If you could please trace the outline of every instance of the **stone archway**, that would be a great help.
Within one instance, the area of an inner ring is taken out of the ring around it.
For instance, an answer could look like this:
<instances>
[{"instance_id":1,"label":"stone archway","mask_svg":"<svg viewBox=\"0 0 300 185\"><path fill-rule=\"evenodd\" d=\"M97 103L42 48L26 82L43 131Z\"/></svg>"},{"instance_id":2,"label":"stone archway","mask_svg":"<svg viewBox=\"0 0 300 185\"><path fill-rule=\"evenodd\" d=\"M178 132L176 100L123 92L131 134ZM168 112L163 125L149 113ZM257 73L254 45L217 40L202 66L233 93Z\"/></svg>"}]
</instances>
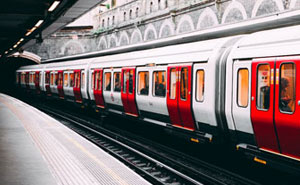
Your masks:
<instances>
[{"instance_id":1,"label":"stone archway","mask_svg":"<svg viewBox=\"0 0 300 185\"><path fill-rule=\"evenodd\" d=\"M198 20L197 27L197 29L202 29L218 25L219 24L218 21L217 17L215 13L211 8L207 7L208 8L205 8L203 12L201 14Z\"/></svg>"},{"instance_id":2,"label":"stone archway","mask_svg":"<svg viewBox=\"0 0 300 185\"><path fill-rule=\"evenodd\" d=\"M258 0L255 4L253 10L252 9L252 14L251 16L252 18L258 16L264 15L277 12L282 11L284 10L284 6L281 0Z\"/></svg>"},{"instance_id":3,"label":"stone archway","mask_svg":"<svg viewBox=\"0 0 300 185\"><path fill-rule=\"evenodd\" d=\"M189 15L185 15L183 16L182 16L177 26L177 28L176 33L178 34L186 32L194 31L195 27L194 29L194 25L192 19Z\"/></svg>"},{"instance_id":4,"label":"stone archway","mask_svg":"<svg viewBox=\"0 0 300 185\"><path fill-rule=\"evenodd\" d=\"M153 24L149 24L146 29L144 35L144 41L148 41L157 39L157 33L155 28Z\"/></svg>"},{"instance_id":5,"label":"stone archway","mask_svg":"<svg viewBox=\"0 0 300 185\"><path fill-rule=\"evenodd\" d=\"M233 1L233 2L229 4L224 13L222 19L222 24L224 23L228 23L233 22L245 20L247 19L247 14L245 8L241 3L237 1Z\"/></svg>"}]
</instances>

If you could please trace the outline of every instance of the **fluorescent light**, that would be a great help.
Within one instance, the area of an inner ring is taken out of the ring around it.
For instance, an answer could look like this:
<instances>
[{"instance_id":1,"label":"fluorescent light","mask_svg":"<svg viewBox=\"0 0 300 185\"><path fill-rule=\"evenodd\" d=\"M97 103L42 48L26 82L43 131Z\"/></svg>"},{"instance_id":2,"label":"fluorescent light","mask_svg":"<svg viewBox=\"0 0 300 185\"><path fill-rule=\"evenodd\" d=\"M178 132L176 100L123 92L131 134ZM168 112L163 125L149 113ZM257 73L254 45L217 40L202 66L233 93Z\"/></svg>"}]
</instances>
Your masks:
<instances>
[{"instance_id":1,"label":"fluorescent light","mask_svg":"<svg viewBox=\"0 0 300 185\"><path fill-rule=\"evenodd\" d=\"M12 51L14 49L10 48L9 50Z\"/></svg>"},{"instance_id":2,"label":"fluorescent light","mask_svg":"<svg viewBox=\"0 0 300 185\"><path fill-rule=\"evenodd\" d=\"M50 12L52 12L60 3L60 1L54 1L54 2L50 7L48 10Z\"/></svg>"},{"instance_id":3,"label":"fluorescent light","mask_svg":"<svg viewBox=\"0 0 300 185\"><path fill-rule=\"evenodd\" d=\"M24 41L24 38L22 38L18 41L20 42Z\"/></svg>"},{"instance_id":4,"label":"fluorescent light","mask_svg":"<svg viewBox=\"0 0 300 185\"><path fill-rule=\"evenodd\" d=\"M25 35L25 36L29 36L32 32L28 31Z\"/></svg>"},{"instance_id":5,"label":"fluorescent light","mask_svg":"<svg viewBox=\"0 0 300 185\"><path fill-rule=\"evenodd\" d=\"M16 44L12 47L15 48L19 45Z\"/></svg>"},{"instance_id":6,"label":"fluorescent light","mask_svg":"<svg viewBox=\"0 0 300 185\"><path fill-rule=\"evenodd\" d=\"M36 23L35 27L39 27L44 21L45 20L40 20Z\"/></svg>"},{"instance_id":7,"label":"fluorescent light","mask_svg":"<svg viewBox=\"0 0 300 185\"><path fill-rule=\"evenodd\" d=\"M32 29L28 31L25 35L28 36L34 31L38 28L37 27L33 27Z\"/></svg>"},{"instance_id":8,"label":"fluorescent light","mask_svg":"<svg viewBox=\"0 0 300 185\"><path fill-rule=\"evenodd\" d=\"M5 54L8 54L8 51L6 51Z\"/></svg>"}]
</instances>

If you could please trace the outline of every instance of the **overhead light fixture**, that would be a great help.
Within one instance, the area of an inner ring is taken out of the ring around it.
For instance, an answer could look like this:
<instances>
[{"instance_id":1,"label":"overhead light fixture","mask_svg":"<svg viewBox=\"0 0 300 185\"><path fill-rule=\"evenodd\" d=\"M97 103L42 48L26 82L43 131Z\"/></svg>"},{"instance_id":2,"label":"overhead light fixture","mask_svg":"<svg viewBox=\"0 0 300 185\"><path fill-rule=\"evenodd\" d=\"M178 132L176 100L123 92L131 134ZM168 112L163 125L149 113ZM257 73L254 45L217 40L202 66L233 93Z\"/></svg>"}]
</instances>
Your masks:
<instances>
[{"instance_id":1,"label":"overhead light fixture","mask_svg":"<svg viewBox=\"0 0 300 185\"><path fill-rule=\"evenodd\" d=\"M32 29L28 31L25 35L28 36L37 29L37 27L33 27Z\"/></svg>"},{"instance_id":2,"label":"overhead light fixture","mask_svg":"<svg viewBox=\"0 0 300 185\"><path fill-rule=\"evenodd\" d=\"M53 3L48 10L50 12L54 11L54 10L60 3L60 1L54 1Z\"/></svg>"},{"instance_id":3,"label":"overhead light fixture","mask_svg":"<svg viewBox=\"0 0 300 185\"><path fill-rule=\"evenodd\" d=\"M39 27L44 21L45 20L40 20L36 23L35 27Z\"/></svg>"},{"instance_id":4,"label":"overhead light fixture","mask_svg":"<svg viewBox=\"0 0 300 185\"><path fill-rule=\"evenodd\" d=\"M6 51L5 54L8 54L8 51Z\"/></svg>"},{"instance_id":5,"label":"overhead light fixture","mask_svg":"<svg viewBox=\"0 0 300 185\"><path fill-rule=\"evenodd\" d=\"M15 48L19 45L16 44L12 47Z\"/></svg>"},{"instance_id":6,"label":"overhead light fixture","mask_svg":"<svg viewBox=\"0 0 300 185\"><path fill-rule=\"evenodd\" d=\"M24 41L24 38L22 38L18 41L20 42Z\"/></svg>"},{"instance_id":7,"label":"overhead light fixture","mask_svg":"<svg viewBox=\"0 0 300 185\"><path fill-rule=\"evenodd\" d=\"M9 50L12 51L14 49L10 48Z\"/></svg>"}]
</instances>

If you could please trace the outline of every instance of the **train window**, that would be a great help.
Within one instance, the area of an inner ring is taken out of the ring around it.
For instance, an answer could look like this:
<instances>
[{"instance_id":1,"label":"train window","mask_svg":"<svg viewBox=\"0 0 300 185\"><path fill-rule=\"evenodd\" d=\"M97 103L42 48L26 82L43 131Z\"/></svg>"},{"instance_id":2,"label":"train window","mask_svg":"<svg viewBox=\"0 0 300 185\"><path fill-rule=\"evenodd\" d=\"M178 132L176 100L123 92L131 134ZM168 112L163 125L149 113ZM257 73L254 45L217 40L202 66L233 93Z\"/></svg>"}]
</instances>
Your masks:
<instances>
[{"instance_id":1,"label":"train window","mask_svg":"<svg viewBox=\"0 0 300 185\"><path fill-rule=\"evenodd\" d=\"M121 90L121 73L119 72L115 72L114 75L114 91L116 92L120 92Z\"/></svg>"},{"instance_id":2,"label":"train window","mask_svg":"<svg viewBox=\"0 0 300 185\"><path fill-rule=\"evenodd\" d=\"M123 93L126 93L127 87L127 86L128 72L126 71L124 71L123 76Z\"/></svg>"},{"instance_id":3,"label":"train window","mask_svg":"<svg viewBox=\"0 0 300 185\"><path fill-rule=\"evenodd\" d=\"M130 70L129 71L129 88L128 86L129 89L128 90L131 95L133 92L133 82L134 84L133 80L133 76L134 74L132 69Z\"/></svg>"},{"instance_id":4,"label":"train window","mask_svg":"<svg viewBox=\"0 0 300 185\"><path fill-rule=\"evenodd\" d=\"M148 95L149 87L149 72L139 72L138 77L139 81L138 82L138 94L143 95Z\"/></svg>"},{"instance_id":5,"label":"train window","mask_svg":"<svg viewBox=\"0 0 300 185\"><path fill-rule=\"evenodd\" d=\"M107 91L111 91L111 73L110 72L106 72L105 75L105 90Z\"/></svg>"},{"instance_id":6,"label":"train window","mask_svg":"<svg viewBox=\"0 0 300 185\"><path fill-rule=\"evenodd\" d=\"M295 73L296 75L295 68L295 64L293 63L283 63L280 67L280 78L279 97L279 109L284 112L289 113L293 113L295 110Z\"/></svg>"},{"instance_id":7,"label":"train window","mask_svg":"<svg viewBox=\"0 0 300 185\"><path fill-rule=\"evenodd\" d=\"M204 100L204 83L205 85L204 81L205 83L204 76L204 70L200 69L202 70L197 70L196 77L196 101L201 102L205 101Z\"/></svg>"},{"instance_id":8,"label":"train window","mask_svg":"<svg viewBox=\"0 0 300 185\"><path fill-rule=\"evenodd\" d=\"M176 88L177 76L177 72L175 68L174 68L170 70L170 99L175 99L176 97Z\"/></svg>"},{"instance_id":9,"label":"train window","mask_svg":"<svg viewBox=\"0 0 300 185\"><path fill-rule=\"evenodd\" d=\"M48 85L49 85L50 79L50 73L45 73L45 84Z\"/></svg>"},{"instance_id":10,"label":"train window","mask_svg":"<svg viewBox=\"0 0 300 185\"><path fill-rule=\"evenodd\" d=\"M68 87L69 83L69 73L64 73L64 87Z\"/></svg>"},{"instance_id":11,"label":"train window","mask_svg":"<svg viewBox=\"0 0 300 185\"><path fill-rule=\"evenodd\" d=\"M98 71L96 76L97 80L96 83L97 81L97 85L96 86L98 90L102 90L102 85L101 84L102 80L102 76L100 71Z\"/></svg>"},{"instance_id":12,"label":"train window","mask_svg":"<svg viewBox=\"0 0 300 185\"><path fill-rule=\"evenodd\" d=\"M58 84L58 73L55 73L54 76L55 86L59 85Z\"/></svg>"},{"instance_id":13,"label":"train window","mask_svg":"<svg viewBox=\"0 0 300 185\"><path fill-rule=\"evenodd\" d=\"M157 71L153 72L153 94L154 96L165 97L165 93L166 81L165 79L166 73L165 71Z\"/></svg>"},{"instance_id":14,"label":"train window","mask_svg":"<svg viewBox=\"0 0 300 185\"><path fill-rule=\"evenodd\" d=\"M53 85L54 85L54 74L52 72L50 75L51 79L50 77L50 84Z\"/></svg>"},{"instance_id":15,"label":"train window","mask_svg":"<svg viewBox=\"0 0 300 185\"><path fill-rule=\"evenodd\" d=\"M32 83L32 74L29 74L29 83Z\"/></svg>"},{"instance_id":16,"label":"train window","mask_svg":"<svg viewBox=\"0 0 300 185\"><path fill-rule=\"evenodd\" d=\"M95 91L95 85L96 81L95 76L95 72L93 71L91 75L92 75L91 87L93 91L94 89Z\"/></svg>"},{"instance_id":17,"label":"train window","mask_svg":"<svg viewBox=\"0 0 300 185\"><path fill-rule=\"evenodd\" d=\"M182 100L186 100L188 96L188 69L186 68L182 68L181 71L180 87L180 96Z\"/></svg>"},{"instance_id":18,"label":"train window","mask_svg":"<svg viewBox=\"0 0 300 185\"><path fill-rule=\"evenodd\" d=\"M39 76L39 84L42 84L42 73L40 73Z\"/></svg>"},{"instance_id":19,"label":"train window","mask_svg":"<svg viewBox=\"0 0 300 185\"><path fill-rule=\"evenodd\" d=\"M74 76L75 80L75 82L74 86L77 88L81 87L80 86L80 73L79 72L75 72Z\"/></svg>"},{"instance_id":20,"label":"train window","mask_svg":"<svg viewBox=\"0 0 300 185\"><path fill-rule=\"evenodd\" d=\"M31 83L34 84L35 82L35 74L32 74L31 77Z\"/></svg>"},{"instance_id":21,"label":"train window","mask_svg":"<svg viewBox=\"0 0 300 185\"><path fill-rule=\"evenodd\" d=\"M238 97L237 95L238 101L237 99L238 106L242 107L246 107L248 106L249 86L249 73L248 69L239 69L238 72Z\"/></svg>"},{"instance_id":22,"label":"train window","mask_svg":"<svg viewBox=\"0 0 300 185\"><path fill-rule=\"evenodd\" d=\"M71 72L69 78L70 82L69 85L70 83L70 87L74 87L74 74L75 73Z\"/></svg>"},{"instance_id":23,"label":"train window","mask_svg":"<svg viewBox=\"0 0 300 185\"><path fill-rule=\"evenodd\" d=\"M64 74L60 73L58 75L58 84L59 86L63 86L63 75Z\"/></svg>"},{"instance_id":24,"label":"train window","mask_svg":"<svg viewBox=\"0 0 300 185\"><path fill-rule=\"evenodd\" d=\"M258 73L257 80L257 100L256 105L257 103L257 108L263 110L268 110L270 105L270 66L267 64L262 64L258 66L258 70L257 75Z\"/></svg>"},{"instance_id":25,"label":"train window","mask_svg":"<svg viewBox=\"0 0 300 185\"><path fill-rule=\"evenodd\" d=\"M81 89L84 89L85 87L85 74L83 71L81 74Z\"/></svg>"}]
</instances>

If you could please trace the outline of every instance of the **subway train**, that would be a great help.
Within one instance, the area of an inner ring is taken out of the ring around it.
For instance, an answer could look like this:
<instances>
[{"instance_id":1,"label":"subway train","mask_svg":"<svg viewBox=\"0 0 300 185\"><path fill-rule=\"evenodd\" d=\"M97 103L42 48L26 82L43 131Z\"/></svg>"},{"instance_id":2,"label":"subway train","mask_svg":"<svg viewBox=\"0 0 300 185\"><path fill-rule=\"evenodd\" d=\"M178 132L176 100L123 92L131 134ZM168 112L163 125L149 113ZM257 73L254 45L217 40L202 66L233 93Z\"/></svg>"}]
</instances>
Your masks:
<instances>
[{"instance_id":1,"label":"subway train","mask_svg":"<svg viewBox=\"0 0 300 185\"><path fill-rule=\"evenodd\" d=\"M51 60L51 62L38 65L24 66L16 71L16 84L22 89L36 96L42 96L70 102L82 106L89 106L97 112L109 114L116 114L163 127L170 133L197 143L230 143L239 152L256 162L293 172L299 173L300 167L300 26L287 27L257 32L250 34L185 43L135 51L121 52L113 54L87 54Z\"/></svg>"}]
</instances>

